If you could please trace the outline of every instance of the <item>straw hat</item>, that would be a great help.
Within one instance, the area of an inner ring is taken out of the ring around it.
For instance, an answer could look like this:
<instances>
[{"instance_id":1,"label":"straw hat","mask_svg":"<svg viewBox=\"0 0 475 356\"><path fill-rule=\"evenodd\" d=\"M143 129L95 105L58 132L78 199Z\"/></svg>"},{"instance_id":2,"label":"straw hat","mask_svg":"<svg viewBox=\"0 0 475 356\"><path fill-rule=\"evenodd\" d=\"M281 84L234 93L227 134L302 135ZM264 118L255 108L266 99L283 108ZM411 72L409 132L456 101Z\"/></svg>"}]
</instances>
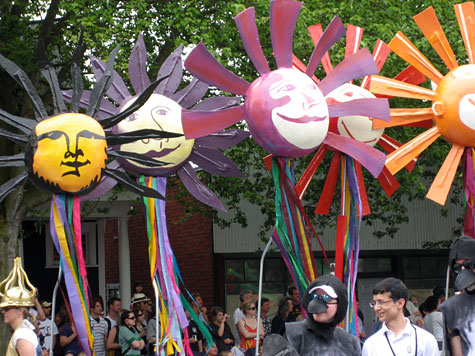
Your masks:
<instances>
[{"instance_id":1,"label":"straw hat","mask_svg":"<svg viewBox=\"0 0 475 356\"><path fill-rule=\"evenodd\" d=\"M6 279L0 283L0 296L1 300L0 304L0 308L11 306L34 306L34 297L38 290L30 283L26 274L21 265L21 258L17 257L14 261L14 265L12 270Z\"/></svg>"}]
</instances>

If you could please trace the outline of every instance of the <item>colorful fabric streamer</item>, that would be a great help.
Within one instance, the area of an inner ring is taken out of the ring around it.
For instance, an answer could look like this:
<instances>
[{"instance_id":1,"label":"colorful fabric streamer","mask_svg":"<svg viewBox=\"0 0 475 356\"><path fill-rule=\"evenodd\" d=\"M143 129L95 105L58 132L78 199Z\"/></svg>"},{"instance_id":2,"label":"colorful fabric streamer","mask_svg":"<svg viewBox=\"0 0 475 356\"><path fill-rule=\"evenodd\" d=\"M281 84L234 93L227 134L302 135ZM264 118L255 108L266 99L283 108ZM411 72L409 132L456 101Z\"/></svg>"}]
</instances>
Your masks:
<instances>
[{"instance_id":1,"label":"colorful fabric streamer","mask_svg":"<svg viewBox=\"0 0 475 356\"><path fill-rule=\"evenodd\" d=\"M157 339L157 348L155 354L162 356L173 354L193 356L189 343L187 329L189 323L185 313L185 309L189 313L205 337L208 345L212 345L212 337L207 327L194 312L179 289L179 281L183 282L169 241L166 222L165 207L165 200L143 197L147 222L147 231L149 243L148 249L150 264L150 274L156 295L157 315L160 321L160 335ZM163 177L148 177L140 176L140 183L159 192L165 197L167 179ZM180 336L182 330L184 337Z\"/></svg>"},{"instance_id":2,"label":"colorful fabric streamer","mask_svg":"<svg viewBox=\"0 0 475 356\"><path fill-rule=\"evenodd\" d=\"M50 230L54 245L60 257L60 263L64 273L64 277L73 319L74 326L76 330L80 344L86 356L93 356L93 345L94 337L90 327L89 302L87 291L87 280L86 271L82 248L82 240L80 218L80 197L67 197L64 195L53 195L51 204L50 223Z\"/></svg>"},{"instance_id":3,"label":"colorful fabric streamer","mask_svg":"<svg viewBox=\"0 0 475 356\"><path fill-rule=\"evenodd\" d=\"M355 291L358 267L358 261L360 245L359 235L363 206L358 181L356 166L353 158L346 155L342 155L341 160L341 213L337 220L337 234L335 256L335 274L348 287L348 294L349 306L347 316L342 325L352 334L358 338L358 330L357 313L356 296Z\"/></svg>"},{"instance_id":4,"label":"colorful fabric streamer","mask_svg":"<svg viewBox=\"0 0 475 356\"><path fill-rule=\"evenodd\" d=\"M463 164L463 187L465 195L466 201L465 211L464 226L464 234L475 238L475 216L474 212L475 206L475 171L474 148L465 148L464 156L462 160Z\"/></svg>"},{"instance_id":5,"label":"colorful fabric streamer","mask_svg":"<svg viewBox=\"0 0 475 356\"><path fill-rule=\"evenodd\" d=\"M274 232L272 236L274 241L279 248L297 289L302 296L309 283L316 279L317 275L315 261L312 249L310 230L315 234L324 254L325 258L328 264L326 253L310 221L304 211L295 187L295 182L293 170L292 160L287 158L272 156L272 171L276 193L275 197L276 219L276 224Z\"/></svg>"}]
</instances>

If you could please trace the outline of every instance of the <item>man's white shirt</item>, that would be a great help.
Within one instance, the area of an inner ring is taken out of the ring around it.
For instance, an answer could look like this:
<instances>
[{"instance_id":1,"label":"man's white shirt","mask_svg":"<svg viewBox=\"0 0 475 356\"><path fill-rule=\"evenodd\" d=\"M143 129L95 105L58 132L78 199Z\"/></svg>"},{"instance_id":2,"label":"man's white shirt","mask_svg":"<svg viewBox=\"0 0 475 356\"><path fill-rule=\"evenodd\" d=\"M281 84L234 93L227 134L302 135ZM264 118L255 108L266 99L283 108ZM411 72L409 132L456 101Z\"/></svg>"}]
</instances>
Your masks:
<instances>
[{"instance_id":1,"label":"man's white shirt","mask_svg":"<svg viewBox=\"0 0 475 356\"><path fill-rule=\"evenodd\" d=\"M48 318L44 321L39 321L38 325L40 332L44 338L42 346L44 348L50 349L52 344L52 335L56 335L58 334L58 330L56 324L49 318Z\"/></svg>"},{"instance_id":2,"label":"man's white shirt","mask_svg":"<svg viewBox=\"0 0 475 356\"><path fill-rule=\"evenodd\" d=\"M405 317L406 325L403 331L396 337L391 330L388 329L385 322L383 324L381 329L367 339L363 345L362 356L392 356L391 346L396 356L439 356L438 344L434 336L425 330L411 324L409 320ZM416 335L417 337L417 354L416 351Z\"/></svg>"}]
</instances>

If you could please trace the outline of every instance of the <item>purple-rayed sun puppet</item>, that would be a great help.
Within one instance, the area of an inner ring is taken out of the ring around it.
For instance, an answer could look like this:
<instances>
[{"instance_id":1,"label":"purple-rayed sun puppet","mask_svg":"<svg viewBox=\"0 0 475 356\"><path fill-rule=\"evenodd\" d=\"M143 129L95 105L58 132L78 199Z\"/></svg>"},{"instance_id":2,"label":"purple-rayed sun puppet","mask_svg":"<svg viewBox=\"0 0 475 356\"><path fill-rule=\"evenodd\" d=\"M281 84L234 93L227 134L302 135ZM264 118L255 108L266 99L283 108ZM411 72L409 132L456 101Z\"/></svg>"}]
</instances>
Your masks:
<instances>
[{"instance_id":1,"label":"purple-rayed sun puppet","mask_svg":"<svg viewBox=\"0 0 475 356\"><path fill-rule=\"evenodd\" d=\"M182 136L162 139L145 139L120 145L117 150L140 154L162 163L161 166L144 164L119 156L112 164L128 171L147 176L140 179L141 183L165 195L167 177L177 174L190 193L205 204L220 210L224 210L223 205L212 191L199 180L191 163L214 175L245 177L230 159L218 150L231 147L248 137L250 133L240 130L227 130L210 134L199 139L187 139ZM165 203L154 199L144 199L149 239L149 253L152 281L156 292L157 304L162 310L157 313L161 325L171 326L158 336L158 350L172 350L190 354L188 338L186 332L188 324L184 309L188 310L210 343L212 339L208 329L200 320L181 293L179 287L178 269L170 246L166 228ZM183 134L181 118L183 108L194 107L190 110L217 110L238 104L241 98L231 97L212 97L199 102L209 89L207 84L194 78L187 86L178 91L183 75L181 45L164 61L158 72L158 79L167 76L157 87L146 103L138 110L112 128L112 133L123 134L137 130L158 129ZM129 59L129 76L135 95L131 94L118 73L114 73L113 84L106 93L116 104L103 100L98 113L117 113L127 109L136 96L141 94L150 82L146 69L147 54L143 37L140 35ZM90 198L104 194L104 190L110 190L115 183L104 178L97 190L85 197ZM97 81L104 75L105 63L92 56L91 60ZM82 98L82 105L88 105L88 92ZM182 329L185 337L179 336ZM67 91L66 96L72 95Z\"/></svg>"},{"instance_id":2,"label":"purple-rayed sun puppet","mask_svg":"<svg viewBox=\"0 0 475 356\"><path fill-rule=\"evenodd\" d=\"M250 83L225 69L200 42L185 61L185 67L197 78L228 92L246 97L243 105L210 113L185 111L182 116L185 138L196 138L219 130L245 119L254 140L272 155L272 169L276 191L276 232L273 236L282 253L296 285L302 294L309 282L317 278L311 246L311 238L307 237L307 230L313 227L304 212L296 191L291 159L307 155L323 144L343 152L356 159L376 177L382 172L385 158L383 153L362 142L329 132L329 118L352 115L370 116L389 121L389 107L386 99L365 98L327 105L325 96L346 82L379 71L370 53L364 49L357 52L347 58L317 84L311 79L323 56L346 32L342 21L335 16L312 53L305 74L292 67L292 43L293 33L302 3L290 0L280 1L270 1L270 33L277 69L271 71L261 48L253 8L249 8L237 15L235 19L244 48L260 76ZM204 125L202 117L208 117Z\"/></svg>"}]
</instances>

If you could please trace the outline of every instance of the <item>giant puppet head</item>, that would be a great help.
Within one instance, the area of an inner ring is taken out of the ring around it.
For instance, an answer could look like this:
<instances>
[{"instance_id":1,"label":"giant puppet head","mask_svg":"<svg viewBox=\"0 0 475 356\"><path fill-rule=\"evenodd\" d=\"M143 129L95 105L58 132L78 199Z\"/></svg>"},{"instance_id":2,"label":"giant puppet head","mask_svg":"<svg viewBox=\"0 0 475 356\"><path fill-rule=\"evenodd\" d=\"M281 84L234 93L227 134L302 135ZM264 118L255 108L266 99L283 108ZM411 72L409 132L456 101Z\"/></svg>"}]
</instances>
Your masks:
<instances>
[{"instance_id":1,"label":"giant puppet head","mask_svg":"<svg viewBox=\"0 0 475 356\"><path fill-rule=\"evenodd\" d=\"M196 198L206 204L220 210L225 210L223 205L213 192L200 181L191 162L195 165L214 175L245 177L231 160L219 151L237 144L249 136L249 133L242 130L227 130L214 133L196 139L183 137L182 111L197 112L227 108L238 104L241 98L218 96L201 100L209 89L207 84L194 78L182 89L178 90L182 80L182 45L169 55L160 67L157 78L167 77L155 88L146 102L134 112L112 128L112 132L117 135L127 135L131 133L153 130L163 130L176 133L178 137L145 138L123 143L116 146L119 152L126 151L146 158L155 164L146 161L142 162L127 156L117 156L110 166L143 175L158 177L168 177L174 174L178 175L189 192ZM131 93L118 73L113 74L113 84L106 92L109 100L102 100L97 114L102 117L111 112L121 115L127 111L138 95L142 96L150 81L146 68L147 53L144 40L140 33L129 59L129 75L135 95ZM114 186L115 182L108 178L104 178L96 190L83 198L90 199L102 195ZM91 56L91 61L96 79L101 80L107 64ZM81 101L81 105L88 106L91 96L89 92L85 91ZM72 99L72 91L62 93L68 101ZM207 121L205 116L202 121Z\"/></svg>"},{"instance_id":2,"label":"giant puppet head","mask_svg":"<svg viewBox=\"0 0 475 356\"><path fill-rule=\"evenodd\" d=\"M349 115L358 105L349 104L328 106L324 99L327 94L347 81L378 71L372 57L367 50L362 50L349 57L339 64L331 74L326 77L317 85L311 79L324 53L345 34L345 28L341 20L336 17L332 20L314 51L308 63L307 71L303 74L292 66L292 43L293 33L302 3L293 0L281 1L270 1L270 34L277 66L276 70L271 71L261 48L255 20L254 8L249 8L237 15L235 19L244 48L260 75L257 79L250 83L226 70L201 43L194 48L185 61L185 67L196 77L210 84L234 94L245 96L245 104L213 113L194 113L185 111L182 116L184 132L187 138L196 138L214 132L243 120L247 122L252 136L258 144L273 155L293 158L307 155L324 142L333 147L338 146L351 155L366 149L355 149L357 141L341 136L328 133L329 117ZM373 99L365 103L363 111L368 113L379 112L384 120L389 118L389 111L387 101L383 99ZM374 173L378 175L383 167L380 163ZM200 119L205 116L211 119L204 124Z\"/></svg>"}]
</instances>

